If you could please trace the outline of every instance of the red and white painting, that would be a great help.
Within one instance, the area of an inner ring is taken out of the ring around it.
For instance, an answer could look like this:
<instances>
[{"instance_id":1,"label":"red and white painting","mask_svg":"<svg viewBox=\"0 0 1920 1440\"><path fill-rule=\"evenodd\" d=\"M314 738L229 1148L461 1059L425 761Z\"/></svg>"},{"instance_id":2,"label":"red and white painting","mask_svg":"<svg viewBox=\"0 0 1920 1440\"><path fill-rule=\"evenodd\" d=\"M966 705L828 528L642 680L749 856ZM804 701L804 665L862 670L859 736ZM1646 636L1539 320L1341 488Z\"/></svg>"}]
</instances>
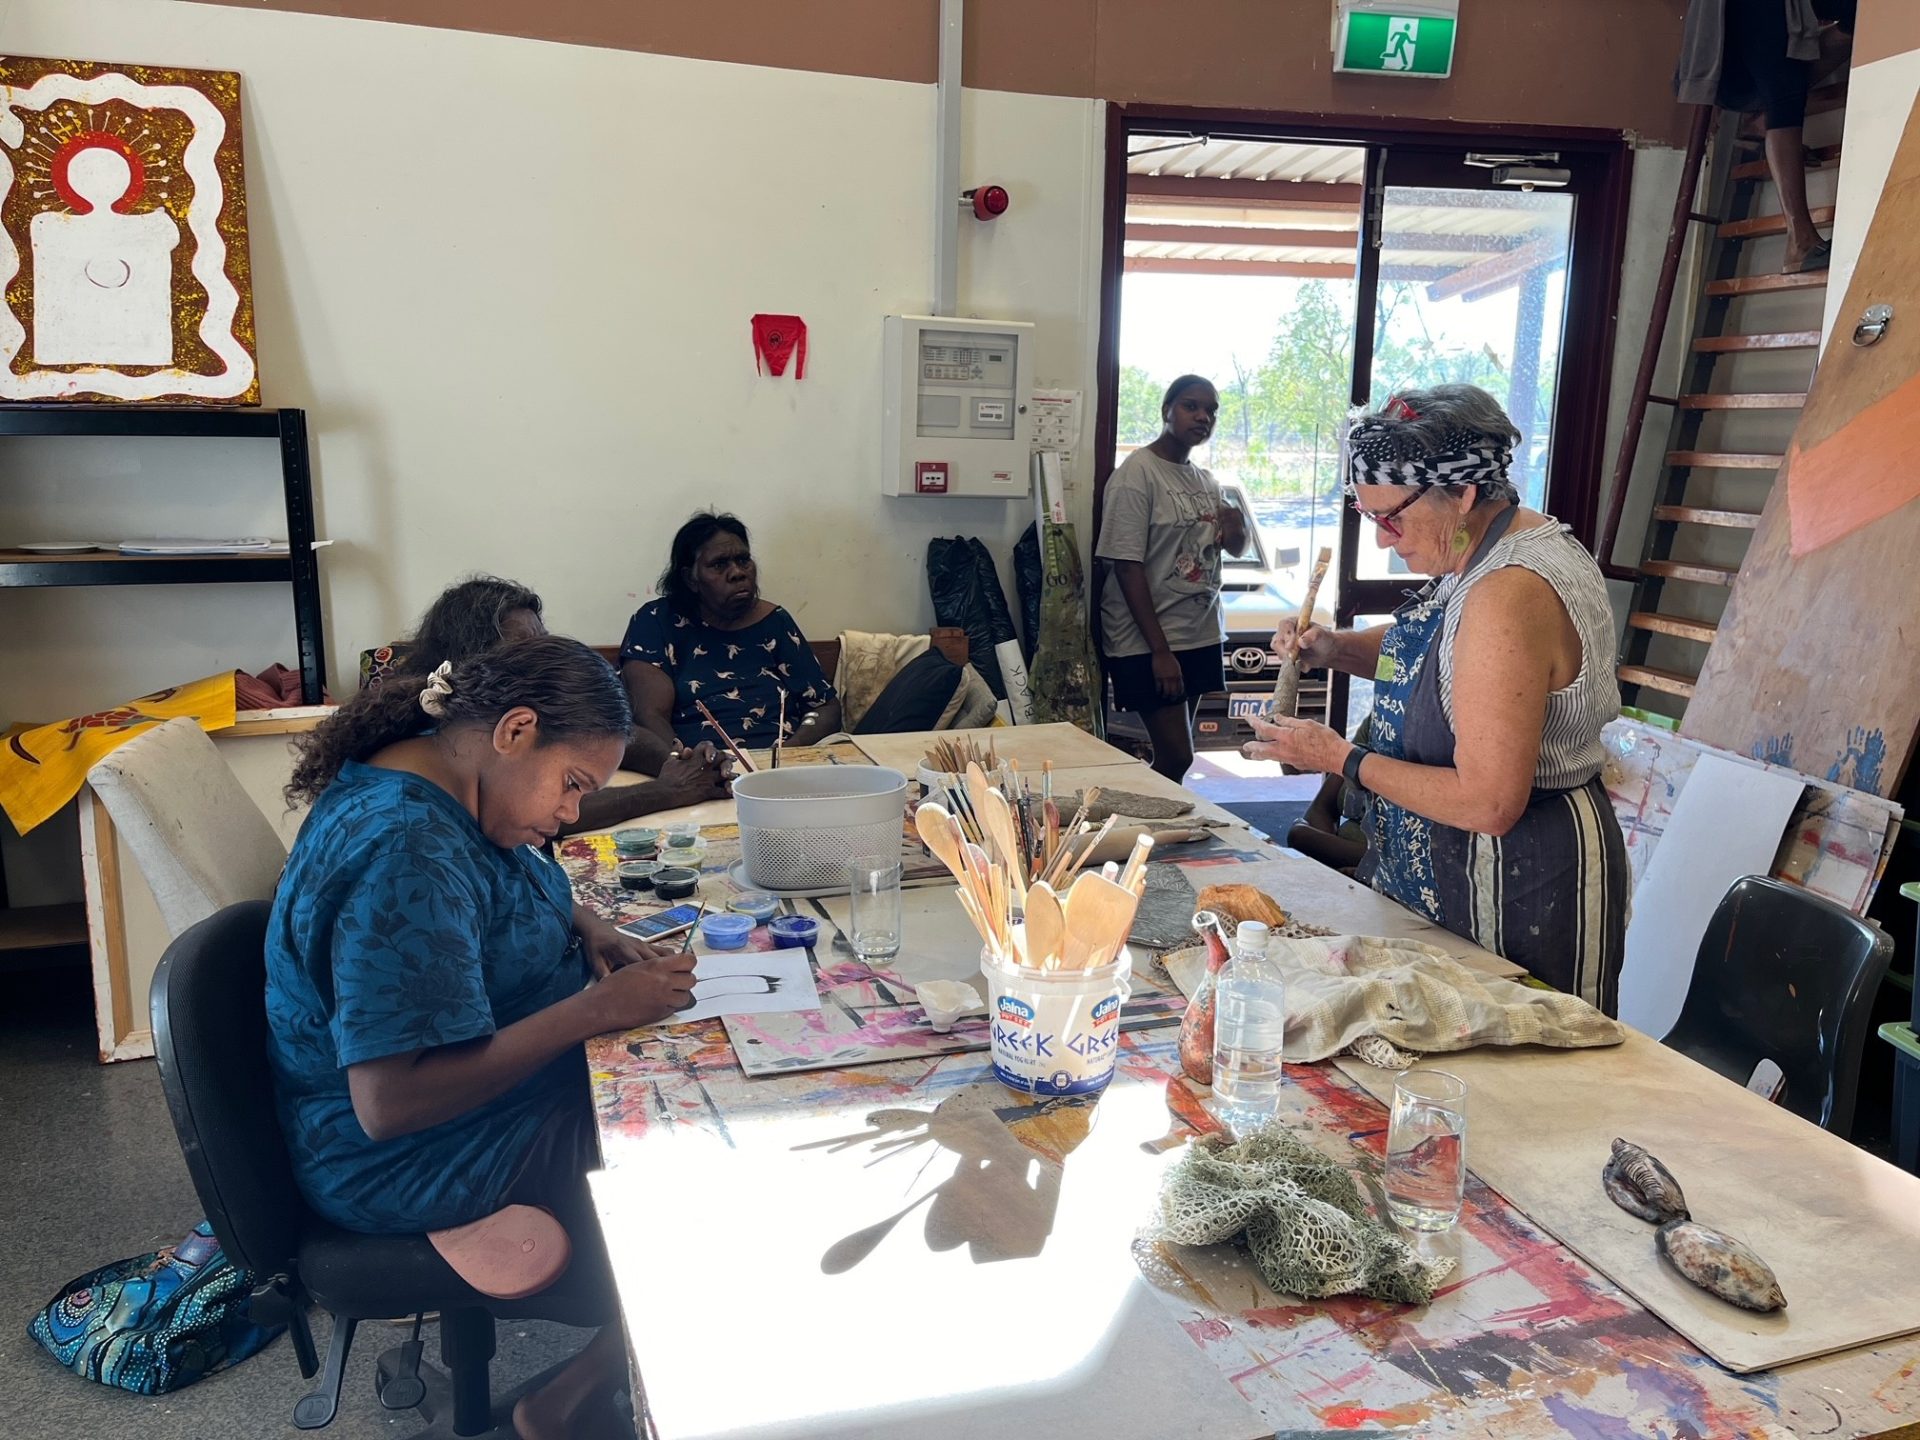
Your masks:
<instances>
[{"instance_id":1,"label":"red and white painting","mask_svg":"<svg viewBox=\"0 0 1920 1440\"><path fill-rule=\"evenodd\" d=\"M0 56L0 400L251 404L260 401L247 240L240 123L240 78L236 73Z\"/></svg>"}]
</instances>

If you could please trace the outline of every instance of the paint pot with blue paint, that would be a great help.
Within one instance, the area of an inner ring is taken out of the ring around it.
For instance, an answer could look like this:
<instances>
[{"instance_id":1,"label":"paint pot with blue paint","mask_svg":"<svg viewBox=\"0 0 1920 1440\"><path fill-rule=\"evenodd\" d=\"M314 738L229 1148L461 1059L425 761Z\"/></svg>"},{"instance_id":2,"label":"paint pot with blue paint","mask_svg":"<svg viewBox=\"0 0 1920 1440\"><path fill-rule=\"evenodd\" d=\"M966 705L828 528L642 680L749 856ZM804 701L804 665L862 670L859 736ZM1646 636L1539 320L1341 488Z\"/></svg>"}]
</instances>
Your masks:
<instances>
[{"instance_id":1,"label":"paint pot with blue paint","mask_svg":"<svg viewBox=\"0 0 1920 1440\"><path fill-rule=\"evenodd\" d=\"M728 913L709 913L700 920L700 928L703 939L710 949L727 951L744 949L755 923L752 916Z\"/></svg>"},{"instance_id":2,"label":"paint pot with blue paint","mask_svg":"<svg viewBox=\"0 0 1920 1440\"><path fill-rule=\"evenodd\" d=\"M813 918L795 915L779 916L768 922L768 928L777 948L797 948L810 947L817 942L819 927L818 922Z\"/></svg>"},{"instance_id":3,"label":"paint pot with blue paint","mask_svg":"<svg viewBox=\"0 0 1920 1440\"><path fill-rule=\"evenodd\" d=\"M982 953L981 969L990 989L987 1001L992 1066L996 1077L1012 1090L1031 1096L1087 1095L1102 1091L1111 1081L1118 1052L1122 1009L1130 994L1131 956L1124 946L1115 961L1088 971L1037 970L999 960L988 950ZM1022 953L1017 936L1013 953Z\"/></svg>"}]
</instances>

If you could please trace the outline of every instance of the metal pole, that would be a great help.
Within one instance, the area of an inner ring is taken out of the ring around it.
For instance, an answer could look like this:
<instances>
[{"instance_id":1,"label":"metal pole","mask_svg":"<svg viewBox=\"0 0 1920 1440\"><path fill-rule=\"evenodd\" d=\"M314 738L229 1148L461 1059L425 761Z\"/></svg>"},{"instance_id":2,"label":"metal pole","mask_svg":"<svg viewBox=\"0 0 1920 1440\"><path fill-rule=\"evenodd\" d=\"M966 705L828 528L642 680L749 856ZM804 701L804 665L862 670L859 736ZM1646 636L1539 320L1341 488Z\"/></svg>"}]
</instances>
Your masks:
<instances>
[{"instance_id":1,"label":"metal pole","mask_svg":"<svg viewBox=\"0 0 1920 1440\"><path fill-rule=\"evenodd\" d=\"M1656 287L1648 331L1633 384L1614 471L1606 516L1595 554L1604 571L1614 571L1614 551L1670 311L1683 249L1695 203L1700 172L1714 109L1710 106L1697 106L1695 110L1669 232ZM1637 565L1622 578L1638 576Z\"/></svg>"},{"instance_id":2,"label":"metal pole","mask_svg":"<svg viewBox=\"0 0 1920 1440\"><path fill-rule=\"evenodd\" d=\"M932 314L951 316L957 311L959 209L961 158L961 119L964 0L941 0L937 105L937 152L935 172L935 296Z\"/></svg>"}]
</instances>

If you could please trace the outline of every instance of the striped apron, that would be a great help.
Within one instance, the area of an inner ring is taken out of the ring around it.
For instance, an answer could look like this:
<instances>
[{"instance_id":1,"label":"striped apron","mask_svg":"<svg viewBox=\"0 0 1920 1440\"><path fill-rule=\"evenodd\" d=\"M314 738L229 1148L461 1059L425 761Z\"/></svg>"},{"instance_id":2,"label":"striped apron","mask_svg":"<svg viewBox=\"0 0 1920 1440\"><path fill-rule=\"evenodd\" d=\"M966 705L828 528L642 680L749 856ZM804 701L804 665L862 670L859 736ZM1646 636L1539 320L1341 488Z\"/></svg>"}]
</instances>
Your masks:
<instances>
[{"instance_id":1,"label":"striped apron","mask_svg":"<svg viewBox=\"0 0 1920 1440\"><path fill-rule=\"evenodd\" d=\"M1522 966L1539 979L1614 1016L1625 934L1629 873L1623 838L1598 775L1580 786L1559 790L1535 789L1520 821L1500 838L1437 823L1374 795L1368 817L1368 853L1358 873L1362 881L1422 916ZM1375 688L1371 744L1376 753L1417 764L1452 767L1456 737L1442 705L1436 648L1445 618L1445 600L1435 598L1436 581L1398 610L1383 640ZM1518 510L1510 508L1495 519L1467 567L1470 575L1509 527Z\"/></svg>"}]
</instances>

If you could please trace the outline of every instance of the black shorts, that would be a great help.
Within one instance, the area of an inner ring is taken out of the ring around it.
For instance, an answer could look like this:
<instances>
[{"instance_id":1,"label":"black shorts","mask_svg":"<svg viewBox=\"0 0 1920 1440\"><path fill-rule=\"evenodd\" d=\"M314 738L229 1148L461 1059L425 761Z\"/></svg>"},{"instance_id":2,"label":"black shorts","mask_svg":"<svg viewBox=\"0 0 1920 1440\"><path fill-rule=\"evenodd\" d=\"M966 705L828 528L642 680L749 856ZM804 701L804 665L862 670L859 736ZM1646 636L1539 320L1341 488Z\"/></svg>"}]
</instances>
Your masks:
<instances>
[{"instance_id":1,"label":"black shorts","mask_svg":"<svg viewBox=\"0 0 1920 1440\"><path fill-rule=\"evenodd\" d=\"M571 1261L562 1276L545 1290L519 1300L497 1301L489 1307L496 1315L547 1320L579 1327L599 1327L618 1319L618 1303L608 1254L585 1176L602 1165L587 1082L583 1054L579 1082L547 1118L530 1143L520 1167L501 1200L501 1205L524 1204L547 1209L564 1226L571 1243Z\"/></svg>"},{"instance_id":2,"label":"black shorts","mask_svg":"<svg viewBox=\"0 0 1920 1440\"><path fill-rule=\"evenodd\" d=\"M1119 709L1143 713L1183 702L1169 700L1161 696L1152 674L1152 655L1106 657L1106 669L1113 686L1115 706ZM1222 646L1216 645L1173 652L1182 672L1185 700L1189 702L1226 689Z\"/></svg>"},{"instance_id":3,"label":"black shorts","mask_svg":"<svg viewBox=\"0 0 1920 1440\"><path fill-rule=\"evenodd\" d=\"M1780 0L1726 0L1722 68L1717 100L1723 109L1763 113L1767 129L1797 128L1803 124L1815 63L1791 58L1787 53L1788 36L1784 6ZM1816 0L1815 9L1820 20L1837 23L1851 34L1855 7L1853 0Z\"/></svg>"}]
</instances>

